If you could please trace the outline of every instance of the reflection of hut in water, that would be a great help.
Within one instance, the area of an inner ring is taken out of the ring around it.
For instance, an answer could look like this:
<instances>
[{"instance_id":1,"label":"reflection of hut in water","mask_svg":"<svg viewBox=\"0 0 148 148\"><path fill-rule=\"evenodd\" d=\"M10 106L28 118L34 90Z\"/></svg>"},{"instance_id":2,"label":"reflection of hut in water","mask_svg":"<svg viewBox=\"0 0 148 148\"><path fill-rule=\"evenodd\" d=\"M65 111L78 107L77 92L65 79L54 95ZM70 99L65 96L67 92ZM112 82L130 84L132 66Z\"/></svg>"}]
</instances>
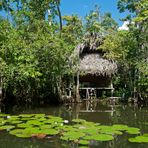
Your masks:
<instances>
[{"instance_id":1,"label":"reflection of hut in water","mask_svg":"<svg viewBox=\"0 0 148 148\"><path fill-rule=\"evenodd\" d=\"M75 66L75 70L77 74L76 78L75 76L76 86L76 101L79 101L79 97L81 96L81 98L83 93L88 100L91 96L92 95L96 97L98 97L101 90L113 90L112 81L112 77L115 73L117 69L117 66L115 62L111 60L109 60L103 57L104 53L103 51L99 49L100 50L96 49L103 43L103 41L102 37L101 37L96 34L87 34L85 37L84 41L83 43L78 45L75 49L73 55L74 56L76 61L78 61L77 66Z\"/></svg>"}]
</instances>

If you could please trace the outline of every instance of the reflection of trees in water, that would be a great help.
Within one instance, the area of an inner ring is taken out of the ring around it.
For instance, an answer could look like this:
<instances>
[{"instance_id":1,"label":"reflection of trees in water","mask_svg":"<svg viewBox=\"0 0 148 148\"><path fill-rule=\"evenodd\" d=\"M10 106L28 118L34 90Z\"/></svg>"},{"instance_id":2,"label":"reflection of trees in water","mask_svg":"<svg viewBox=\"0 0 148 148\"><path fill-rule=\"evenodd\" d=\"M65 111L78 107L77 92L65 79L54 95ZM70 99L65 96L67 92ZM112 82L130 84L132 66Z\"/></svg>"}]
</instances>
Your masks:
<instances>
[{"instance_id":1,"label":"reflection of trees in water","mask_svg":"<svg viewBox=\"0 0 148 148\"><path fill-rule=\"evenodd\" d=\"M113 123L117 123L126 124L130 126L132 126L140 128L141 130L148 131L148 130L146 126L145 122L148 121L148 115L147 117L148 111L147 109L142 107L137 104L125 104L120 106L115 109L114 116L111 118Z\"/></svg>"}]
</instances>

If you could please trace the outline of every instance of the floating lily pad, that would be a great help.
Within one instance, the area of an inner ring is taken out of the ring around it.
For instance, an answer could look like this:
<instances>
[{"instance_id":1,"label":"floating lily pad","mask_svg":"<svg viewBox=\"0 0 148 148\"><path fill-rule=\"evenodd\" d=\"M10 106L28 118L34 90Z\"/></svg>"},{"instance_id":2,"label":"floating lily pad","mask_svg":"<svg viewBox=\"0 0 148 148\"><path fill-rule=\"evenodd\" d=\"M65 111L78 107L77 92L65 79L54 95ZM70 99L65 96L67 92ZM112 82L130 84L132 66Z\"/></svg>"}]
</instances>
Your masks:
<instances>
[{"instance_id":1,"label":"floating lily pad","mask_svg":"<svg viewBox=\"0 0 148 148\"><path fill-rule=\"evenodd\" d=\"M129 134L139 134L140 133L140 129L138 128L130 127L125 131Z\"/></svg>"},{"instance_id":2,"label":"floating lily pad","mask_svg":"<svg viewBox=\"0 0 148 148\"><path fill-rule=\"evenodd\" d=\"M148 143L148 137L146 136L138 136L134 138L131 138L127 139L131 142L140 143Z\"/></svg>"},{"instance_id":3,"label":"floating lily pad","mask_svg":"<svg viewBox=\"0 0 148 148\"><path fill-rule=\"evenodd\" d=\"M42 133L40 129L37 127L29 127L27 128L26 128L23 130L31 135L34 134L38 134Z\"/></svg>"},{"instance_id":4,"label":"floating lily pad","mask_svg":"<svg viewBox=\"0 0 148 148\"><path fill-rule=\"evenodd\" d=\"M78 144L79 143L81 145L88 145L90 142L86 140L79 140Z\"/></svg>"},{"instance_id":5,"label":"floating lily pad","mask_svg":"<svg viewBox=\"0 0 148 148\"><path fill-rule=\"evenodd\" d=\"M5 117L10 115L8 114L4 114L0 113L0 117Z\"/></svg>"},{"instance_id":6,"label":"floating lily pad","mask_svg":"<svg viewBox=\"0 0 148 148\"><path fill-rule=\"evenodd\" d=\"M52 129L44 129L46 130L41 130L42 135L43 134L50 135L56 135L60 132L58 130Z\"/></svg>"},{"instance_id":7,"label":"floating lily pad","mask_svg":"<svg viewBox=\"0 0 148 148\"><path fill-rule=\"evenodd\" d=\"M51 125L41 125L40 128L43 129L48 129L54 127Z\"/></svg>"},{"instance_id":8,"label":"floating lily pad","mask_svg":"<svg viewBox=\"0 0 148 148\"><path fill-rule=\"evenodd\" d=\"M5 126L0 126L0 130L10 130L15 128L15 126L9 125L3 125Z\"/></svg>"},{"instance_id":9,"label":"floating lily pad","mask_svg":"<svg viewBox=\"0 0 148 148\"><path fill-rule=\"evenodd\" d=\"M115 129L114 127L110 126L100 126L100 133L113 135L117 134L118 135L122 135L123 133Z\"/></svg>"},{"instance_id":10,"label":"floating lily pad","mask_svg":"<svg viewBox=\"0 0 148 148\"><path fill-rule=\"evenodd\" d=\"M21 121L16 121L18 120L14 121L10 121L9 123L14 124L18 124L23 122Z\"/></svg>"},{"instance_id":11,"label":"floating lily pad","mask_svg":"<svg viewBox=\"0 0 148 148\"><path fill-rule=\"evenodd\" d=\"M2 118L0 118L0 126L4 125L6 122L6 120Z\"/></svg>"},{"instance_id":12,"label":"floating lily pad","mask_svg":"<svg viewBox=\"0 0 148 148\"><path fill-rule=\"evenodd\" d=\"M22 129L16 129L9 132L11 135L14 135L21 138L27 138L31 137L30 133L29 133Z\"/></svg>"},{"instance_id":13,"label":"floating lily pad","mask_svg":"<svg viewBox=\"0 0 148 148\"><path fill-rule=\"evenodd\" d=\"M146 133L142 135L145 137L148 137L148 133Z\"/></svg>"},{"instance_id":14,"label":"floating lily pad","mask_svg":"<svg viewBox=\"0 0 148 148\"><path fill-rule=\"evenodd\" d=\"M45 114L34 114L35 116L35 118L40 118L45 116Z\"/></svg>"},{"instance_id":15,"label":"floating lily pad","mask_svg":"<svg viewBox=\"0 0 148 148\"><path fill-rule=\"evenodd\" d=\"M116 124L112 126L113 128L113 129L121 131L124 131L128 129L129 127L126 125L118 124Z\"/></svg>"},{"instance_id":16,"label":"floating lily pad","mask_svg":"<svg viewBox=\"0 0 148 148\"><path fill-rule=\"evenodd\" d=\"M33 126L32 125L24 123L20 123L22 124L17 124L17 127L21 128L25 128Z\"/></svg>"},{"instance_id":17,"label":"floating lily pad","mask_svg":"<svg viewBox=\"0 0 148 148\"><path fill-rule=\"evenodd\" d=\"M77 140L82 137L86 135L85 134L81 132L66 132L68 133L64 133L63 137L62 135L62 140L65 140L63 139L68 140L72 141Z\"/></svg>"},{"instance_id":18,"label":"floating lily pad","mask_svg":"<svg viewBox=\"0 0 148 148\"><path fill-rule=\"evenodd\" d=\"M100 133L99 132L99 130L97 128L93 127L88 128L88 126L86 129L82 129L80 130L87 134L92 134L92 135Z\"/></svg>"},{"instance_id":19,"label":"floating lily pad","mask_svg":"<svg viewBox=\"0 0 148 148\"><path fill-rule=\"evenodd\" d=\"M114 137L110 135L103 134L100 134L96 135L91 135L89 137L89 135L82 138L86 140L90 140L103 141L110 141L114 139Z\"/></svg>"},{"instance_id":20,"label":"floating lily pad","mask_svg":"<svg viewBox=\"0 0 148 148\"><path fill-rule=\"evenodd\" d=\"M30 120L26 122L26 124L33 125L38 125L36 126L40 125L44 124L44 123L37 120Z\"/></svg>"}]
</instances>

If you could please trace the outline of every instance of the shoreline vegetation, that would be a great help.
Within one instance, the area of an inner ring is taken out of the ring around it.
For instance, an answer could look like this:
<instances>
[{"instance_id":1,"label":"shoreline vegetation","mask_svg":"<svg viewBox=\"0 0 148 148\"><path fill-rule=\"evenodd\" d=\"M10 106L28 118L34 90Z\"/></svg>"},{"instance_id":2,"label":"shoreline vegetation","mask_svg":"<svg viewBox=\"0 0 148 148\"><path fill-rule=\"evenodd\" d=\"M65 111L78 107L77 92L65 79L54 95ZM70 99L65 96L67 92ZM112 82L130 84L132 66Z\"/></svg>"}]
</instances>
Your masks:
<instances>
[{"instance_id":1,"label":"shoreline vegetation","mask_svg":"<svg viewBox=\"0 0 148 148\"><path fill-rule=\"evenodd\" d=\"M67 92L67 88L71 88L73 97L70 97L68 101L73 102L78 103L78 89L77 80L78 67L80 58L76 56L72 56L76 47L82 43L91 49L95 48L95 52L102 53L102 62L106 61L115 61L117 65L117 72L112 75L112 83L114 87L114 97L120 97L122 101L137 103L142 103L146 104L148 101L148 47L147 43L148 33L148 21L147 0L137 0L133 2L133 0L126 1L124 0L118 0L117 6L120 13L127 11L129 11L129 15L122 20L128 22L128 30L120 30L117 22L112 18L111 13L106 13L102 15L97 4L94 8L84 19L84 21L78 16L74 14L70 16L61 16L61 12L60 7L61 1L57 0L53 1L49 0L34 0L24 1L18 0L12 2L5 0L0 3L0 11L5 12L7 18L0 16L0 106L8 104L22 106L25 104L33 104L51 103L51 102L59 104L67 101L63 96L65 96ZM99 56L94 55L92 56L87 56L82 62L88 63L87 58L88 57L93 58L92 61ZM106 94L101 94L100 98L106 98ZM82 68L87 68L81 63L80 63ZM98 70L102 66L97 66Z\"/></svg>"}]
</instances>

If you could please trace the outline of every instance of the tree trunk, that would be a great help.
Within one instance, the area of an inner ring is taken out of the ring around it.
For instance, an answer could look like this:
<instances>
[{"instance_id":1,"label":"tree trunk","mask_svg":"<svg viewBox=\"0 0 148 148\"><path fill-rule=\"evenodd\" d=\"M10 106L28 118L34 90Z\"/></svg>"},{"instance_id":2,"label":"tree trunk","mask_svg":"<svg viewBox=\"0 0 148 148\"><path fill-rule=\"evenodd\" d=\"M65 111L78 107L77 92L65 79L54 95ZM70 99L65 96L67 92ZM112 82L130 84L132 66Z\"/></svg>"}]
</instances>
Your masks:
<instances>
[{"instance_id":1,"label":"tree trunk","mask_svg":"<svg viewBox=\"0 0 148 148\"><path fill-rule=\"evenodd\" d=\"M75 99L77 100L75 100L77 103L80 102L80 98L79 89L79 76L80 72L78 70L77 74L77 78L76 91L76 98Z\"/></svg>"},{"instance_id":2,"label":"tree trunk","mask_svg":"<svg viewBox=\"0 0 148 148\"><path fill-rule=\"evenodd\" d=\"M62 31L62 17L60 9L58 0L56 0L56 4L59 18L60 26L60 34Z\"/></svg>"}]
</instances>

